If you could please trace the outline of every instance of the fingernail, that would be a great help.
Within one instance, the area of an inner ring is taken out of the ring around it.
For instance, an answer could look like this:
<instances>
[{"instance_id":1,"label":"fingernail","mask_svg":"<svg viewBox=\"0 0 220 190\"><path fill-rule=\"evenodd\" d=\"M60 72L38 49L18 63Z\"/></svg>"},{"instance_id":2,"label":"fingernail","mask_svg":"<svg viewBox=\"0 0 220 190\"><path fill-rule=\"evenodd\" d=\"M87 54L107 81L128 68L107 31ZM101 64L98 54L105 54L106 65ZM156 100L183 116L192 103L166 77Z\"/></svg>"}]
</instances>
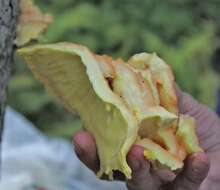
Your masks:
<instances>
[{"instance_id":1,"label":"fingernail","mask_svg":"<svg viewBox=\"0 0 220 190\"><path fill-rule=\"evenodd\" d=\"M83 150L78 143L74 142L74 149L76 153L77 156L80 157L84 154L84 151Z\"/></svg>"},{"instance_id":2,"label":"fingernail","mask_svg":"<svg viewBox=\"0 0 220 190\"><path fill-rule=\"evenodd\" d=\"M193 158L192 169L194 173L199 173L200 169L200 166L195 158L194 160Z\"/></svg>"},{"instance_id":3,"label":"fingernail","mask_svg":"<svg viewBox=\"0 0 220 190\"><path fill-rule=\"evenodd\" d=\"M203 153L195 153L193 156L192 164L192 168L195 173L199 173L204 172L205 174L207 170L208 172L209 166L209 162L206 155Z\"/></svg>"},{"instance_id":4,"label":"fingernail","mask_svg":"<svg viewBox=\"0 0 220 190\"><path fill-rule=\"evenodd\" d=\"M141 165L140 161L134 158L133 158L130 163L130 167L131 167L133 171L135 171L139 170Z\"/></svg>"}]
</instances>

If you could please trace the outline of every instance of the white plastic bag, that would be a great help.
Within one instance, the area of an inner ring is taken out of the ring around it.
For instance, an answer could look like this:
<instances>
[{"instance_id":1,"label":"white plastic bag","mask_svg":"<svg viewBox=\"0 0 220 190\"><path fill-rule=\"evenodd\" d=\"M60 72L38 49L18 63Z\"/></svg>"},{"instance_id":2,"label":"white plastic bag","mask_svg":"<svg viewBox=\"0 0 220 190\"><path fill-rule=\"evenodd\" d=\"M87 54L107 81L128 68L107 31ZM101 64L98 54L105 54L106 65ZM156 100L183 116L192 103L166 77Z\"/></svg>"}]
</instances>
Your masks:
<instances>
[{"instance_id":1,"label":"white plastic bag","mask_svg":"<svg viewBox=\"0 0 220 190\"><path fill-rule=\"evenodd\" d=\"M3 138L3 146L2 177L2 181L0 184L0 190L33 190L40 187L49 190L115 190L113 189L124 190L126 189L124 184L120 182L108 182L100 180L79 161L74 153L72 145L67 141L60 139L49 139L43 135L29 122L22 116L13 110L8 108L6 112L5 123L5 128Z\"/></svg>"}]
</instances>

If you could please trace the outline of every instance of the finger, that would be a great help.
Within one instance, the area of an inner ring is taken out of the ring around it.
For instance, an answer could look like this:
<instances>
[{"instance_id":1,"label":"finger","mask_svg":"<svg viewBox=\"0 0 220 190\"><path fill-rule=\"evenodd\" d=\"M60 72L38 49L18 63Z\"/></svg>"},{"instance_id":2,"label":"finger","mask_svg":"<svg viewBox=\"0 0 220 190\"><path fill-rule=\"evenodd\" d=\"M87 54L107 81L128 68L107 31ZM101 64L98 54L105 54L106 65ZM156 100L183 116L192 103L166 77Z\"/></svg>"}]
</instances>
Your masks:
<instances>
[{"instance_id":1,"label":"finger","mask_svg":"<svg viewBox=\"0 0 220 190\"><path fill-rule=\"evenodd\" d=\"M127 181L127 186L129 190L147 190L156 189L158 188L160 183L159 182L158 178L157 178L151 173L150 168L150 163L144 158L143 153L143 148L139 146L136 145L132 147L127 156L127 159L128 163L132 170L132 179Z\"/></svg>"},{"instance_id":2,"label":"finger","mask_svg":"<svg viewBox=\"0 0 220 190\"><path fill-rule=\"evenodd\" d=\"M88 132L84 131L80 131L76 133L73 138L73 142L75 150L76 153L79 159L90 169L96 173L99 169L100 168L99 164L99 160L96 147L95 142L91 135ZM125 180L125 175L118 171L114 171L113 173L113 177L115 180L119 180L121 181ZM101 179L105 180L109 180L109 178L108 176L104 174L101 178Z\"/></svg>"},{"instance_id":3,"label":"finger","mask_svg":"<svg viewBox=\"0 0 220 190\"><path fill-rule=\"evenodd\" d=\"M211 115L207 114L209 115L206 114L211 111L210 110L208 107L201 104L196 100L189 94L185 92L183 92L176 84L175 88L178 99L178 104L180 111L180 113L185 114L186 114L190 115L194 117L199 121L201 120L201 118L205 120Z\"/></svg>"},{"instance_id":4,"label":"finger","mask_svg":"<svg viewBox=\"0 0 220 190\"><path fill-rule=\"evenodd\" d=\"M73 142L75 150L76 153L79 159L89 168L95 172L97 172L99 169L99 161L97 153L96 145L94 140L92 136L87 132L83 131L80 131L76 133L73 138Z\"/></svg>"},{"instance_id":5,"label":"finger","mask_svg":"<svg viewBox=\"0 0 220 190\"><path fill-rule=\"evenodd\" d=\"M217 129L220 123L219 117L212 111L208 107L198 103L192 96L184 92L183 93L177 85L176 87L176 91L179 101L179 108L181 113L189 115L195 118L198 126L196 129L197 134L200 140L200 142L201 148L202 146L204 150L214 151L219 148L219 141L216 141L216 143L213 143L213 139L217 139L220 134L218 129Z\"/></svg>"},{"instance_id":6,"label":"finger","mask_svg":"<svg viewBox=\"0 0 220 190\"><path fill-rule=\"evenodd\" d=\"M205 153L194 153L196 154L192 155L187 159L185 167L183 171L177 177L173 183L171 188L168 189L177 190L199 190L199 188L201 184L206 177L208 173L210 165L209 159L208 158Z\"/></svg>"},{"instance_id":7,"label":"finger","mask_svg":"<svg viewBox=\"0 0 220 190\"><path fill-rule=\"evenodd\" d=\"M182 91L178 85L175 85L175 88L178 99L178 105L181 113L186 114L192 115L192 116L199 111L200 111L200 104L189 94Z\"/></svg>"},{"instance_id":8,"label":"finger","mask_svg":"<svg viewBox=\"0 0 220 190\"><path fill-rule=\"evenodd\" d=\"M156 174L164 184L170 183L170 182L174 181L175 177L176 179L176 174L169 169L157 169L155 172Z\"/></svg>"}]
</instances>

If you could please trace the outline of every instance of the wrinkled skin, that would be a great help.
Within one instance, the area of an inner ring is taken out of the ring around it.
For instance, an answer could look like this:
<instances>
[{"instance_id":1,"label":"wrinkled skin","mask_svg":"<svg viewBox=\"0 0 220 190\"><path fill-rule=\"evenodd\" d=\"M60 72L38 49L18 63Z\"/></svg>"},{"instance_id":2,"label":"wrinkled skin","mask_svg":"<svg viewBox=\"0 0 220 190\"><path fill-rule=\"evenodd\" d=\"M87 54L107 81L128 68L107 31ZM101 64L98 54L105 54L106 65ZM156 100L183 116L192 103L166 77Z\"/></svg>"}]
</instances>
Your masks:
<instances>
[{"instance_id":1,"label":"wrinkled skin","mask_svg":"<svg viewBox=\"0 0 220 190\"><path fill-rule=\"evenodd\" d=\"M178 172L177 176L172 172L165 170L155 171L147 160L143 157L143 149L137 145L133 146L127 156L127 160L132 170L132 179L125 181L129 190L218 190L220 185L220 121L216 114L204 106L200 104L189 95L177 89L177 96L178 94L180 112L184 114L188 114L194 117L197 121L198 126L197 131L200 143L206 153L197 153L189 156L186 160L183 170ZM95 172L97 172L99 168L99 162L96 150L95 142L91 135L87 132L81 131L74 135L73 140L76 153L81 161L89 168ZM114 175L115 179L124 180L122 174L116 172ZM104 175L102 179L106 178Z\"/></svg>"}]
</instances>

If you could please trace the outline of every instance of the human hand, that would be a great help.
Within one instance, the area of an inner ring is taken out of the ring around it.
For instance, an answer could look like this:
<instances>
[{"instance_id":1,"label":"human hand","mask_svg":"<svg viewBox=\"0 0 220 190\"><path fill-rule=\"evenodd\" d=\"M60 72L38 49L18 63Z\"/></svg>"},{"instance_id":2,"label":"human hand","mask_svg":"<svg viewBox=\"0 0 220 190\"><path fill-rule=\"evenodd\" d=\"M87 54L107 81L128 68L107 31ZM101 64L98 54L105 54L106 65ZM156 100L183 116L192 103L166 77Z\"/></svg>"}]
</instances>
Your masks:
<instances>
[{"instance_id":1,"label":"human hand","mask_svg":"<svg viewBox=\"0 0 220 190\"><path fill-rule=\"evenodd\" d=\"M201 190L205 190L210 189L210 183L212 183L211 187L215 190L220 185L217 179L220 173L216 168L220 167L217 160L218 158L220 162L220 122L218 116L206 107L200 104L189 95L177 89L177 93L178 95L180 112L195 117L198 126L197 131L201 146L202 146L206 153L197 153L192 155L187 158L184 169L176 176L173 172L165 170L155 171L151 168L150 163L143 157L143 149L137 145L133 146L127 156L128 163L132 170L132 179L127 181L126 182L129 190ZM99 160L97 154L95 142L91 135L87 132L81 131L74 135L73 141L75 146L76 153L81 161L89 168L95 172L99 171ZM115 179L124 180L123 174L116 172L114 174ZM209 160L211 160L211 168L209 172L210 164ZM107 178L104 175L103 178Z\"/></svg>"}]
</instances>

